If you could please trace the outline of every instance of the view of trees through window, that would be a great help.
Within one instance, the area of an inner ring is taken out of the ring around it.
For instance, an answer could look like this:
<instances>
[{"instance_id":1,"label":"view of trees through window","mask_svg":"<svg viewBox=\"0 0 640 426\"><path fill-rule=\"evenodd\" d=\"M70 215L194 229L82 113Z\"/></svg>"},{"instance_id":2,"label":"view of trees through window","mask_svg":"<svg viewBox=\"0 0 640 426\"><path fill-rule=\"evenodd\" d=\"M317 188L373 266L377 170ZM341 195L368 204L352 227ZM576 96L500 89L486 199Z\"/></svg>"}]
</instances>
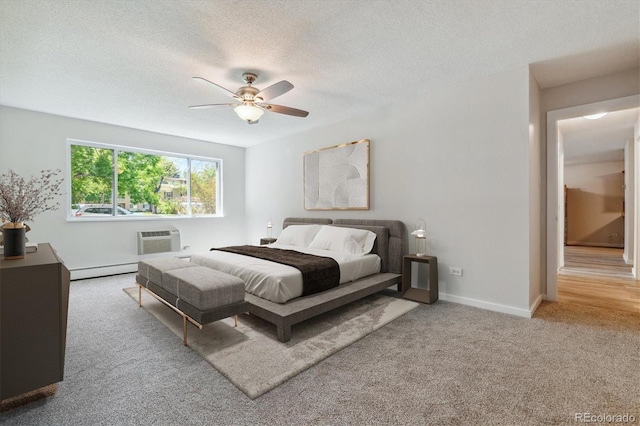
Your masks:
<instances>
[{"instance_id":1,"label":"view of trees through window","mask_svg":"<svg viewBox=\"0 0 640 426\"><path fill-rule=\"evenodd\" d=\"M131 215L141 216L212 215L217 214L218 197L218 176L220 160L171 156L93 145L70 144L71 166L71 214L78 217L106 215L114 216ZM116 193L116 213L112 210Z\"/></svg>"}]
</instances>

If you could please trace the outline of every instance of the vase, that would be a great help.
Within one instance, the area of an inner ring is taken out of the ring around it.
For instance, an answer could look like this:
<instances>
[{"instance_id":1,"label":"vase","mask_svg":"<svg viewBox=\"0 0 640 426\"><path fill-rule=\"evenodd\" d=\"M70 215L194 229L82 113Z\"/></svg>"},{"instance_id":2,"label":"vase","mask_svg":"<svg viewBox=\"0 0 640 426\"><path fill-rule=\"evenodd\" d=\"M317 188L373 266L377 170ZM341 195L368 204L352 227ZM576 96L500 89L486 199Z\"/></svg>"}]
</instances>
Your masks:
<instances>
[{"instance_id":1,"label":"vase","mask_svg":"<svg viewBox=\"0 0 640 426\"><path fill-rule=\"evenodd\" d=\"M21 259L25 258L25 244L26 246L25 235L26 230L23 222L12 223L14 222L8 222L3 227L4 253L4 259Z\"/></svg>"}]
</instances>

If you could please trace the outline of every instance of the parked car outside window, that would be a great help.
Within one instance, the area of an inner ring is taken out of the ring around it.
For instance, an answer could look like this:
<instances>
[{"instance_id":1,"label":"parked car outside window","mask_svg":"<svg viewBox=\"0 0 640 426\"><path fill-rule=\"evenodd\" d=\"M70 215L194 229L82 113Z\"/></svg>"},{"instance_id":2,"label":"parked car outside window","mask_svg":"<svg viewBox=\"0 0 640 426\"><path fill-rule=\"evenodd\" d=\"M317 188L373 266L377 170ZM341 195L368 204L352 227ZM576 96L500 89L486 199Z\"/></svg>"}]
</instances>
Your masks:
<instances>
[{"instance_id":1,"label":"parked car outside window","mask_svg":"<svg viewBox=\"0 0 640 426\"><path fill-rule=\"evenodd\" d=\"M113 216L113 206L105 204L88 204L81 207L75 214L76 217L85 216L102 216L106 215ZM120 217L120 215L130 215L134 214L130 211L118 206L117 209L117 213Z\"/></svg>"}]
</instances>

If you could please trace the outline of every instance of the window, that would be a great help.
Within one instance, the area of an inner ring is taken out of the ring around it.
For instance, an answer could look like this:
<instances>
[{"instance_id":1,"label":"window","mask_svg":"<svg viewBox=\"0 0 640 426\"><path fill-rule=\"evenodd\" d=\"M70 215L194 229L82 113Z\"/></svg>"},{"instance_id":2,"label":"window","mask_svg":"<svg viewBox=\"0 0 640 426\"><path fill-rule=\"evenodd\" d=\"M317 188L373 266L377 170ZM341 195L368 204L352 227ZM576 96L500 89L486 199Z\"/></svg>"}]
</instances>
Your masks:
<instances>
[{"instance_id":1,"label":"window","mask_svg":"<svg viewBox=\"0 0 640 426\"><path fill-rule=\"evenodd\" d=\"M221 160L209 158L185 156L130 148L69 140L70 176L70 215L76 218L108 218L115 217L138 218L167 217L221 216L220 205L220 186Z\"/></svg>"}]
</instances>

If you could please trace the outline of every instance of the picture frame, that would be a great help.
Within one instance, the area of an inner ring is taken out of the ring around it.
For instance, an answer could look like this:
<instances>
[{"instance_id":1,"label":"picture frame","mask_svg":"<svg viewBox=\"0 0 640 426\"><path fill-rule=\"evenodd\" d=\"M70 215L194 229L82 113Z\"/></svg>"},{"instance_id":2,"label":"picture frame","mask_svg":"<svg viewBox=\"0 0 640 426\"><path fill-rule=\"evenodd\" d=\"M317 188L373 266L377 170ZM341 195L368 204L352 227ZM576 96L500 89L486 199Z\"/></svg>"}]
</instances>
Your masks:
<instances>
[{"instance_id":1,"label":"picture frame","mask_svg":"<svg viewBox=\"0 0 640 426\"><path fill-rule=\"evenodd\" d=\"M370 163L369 159L370 139L363 139L357 141L307 152L303 155L304 177L304 210L370 210Z\"/></svg>"}]
</instances>

